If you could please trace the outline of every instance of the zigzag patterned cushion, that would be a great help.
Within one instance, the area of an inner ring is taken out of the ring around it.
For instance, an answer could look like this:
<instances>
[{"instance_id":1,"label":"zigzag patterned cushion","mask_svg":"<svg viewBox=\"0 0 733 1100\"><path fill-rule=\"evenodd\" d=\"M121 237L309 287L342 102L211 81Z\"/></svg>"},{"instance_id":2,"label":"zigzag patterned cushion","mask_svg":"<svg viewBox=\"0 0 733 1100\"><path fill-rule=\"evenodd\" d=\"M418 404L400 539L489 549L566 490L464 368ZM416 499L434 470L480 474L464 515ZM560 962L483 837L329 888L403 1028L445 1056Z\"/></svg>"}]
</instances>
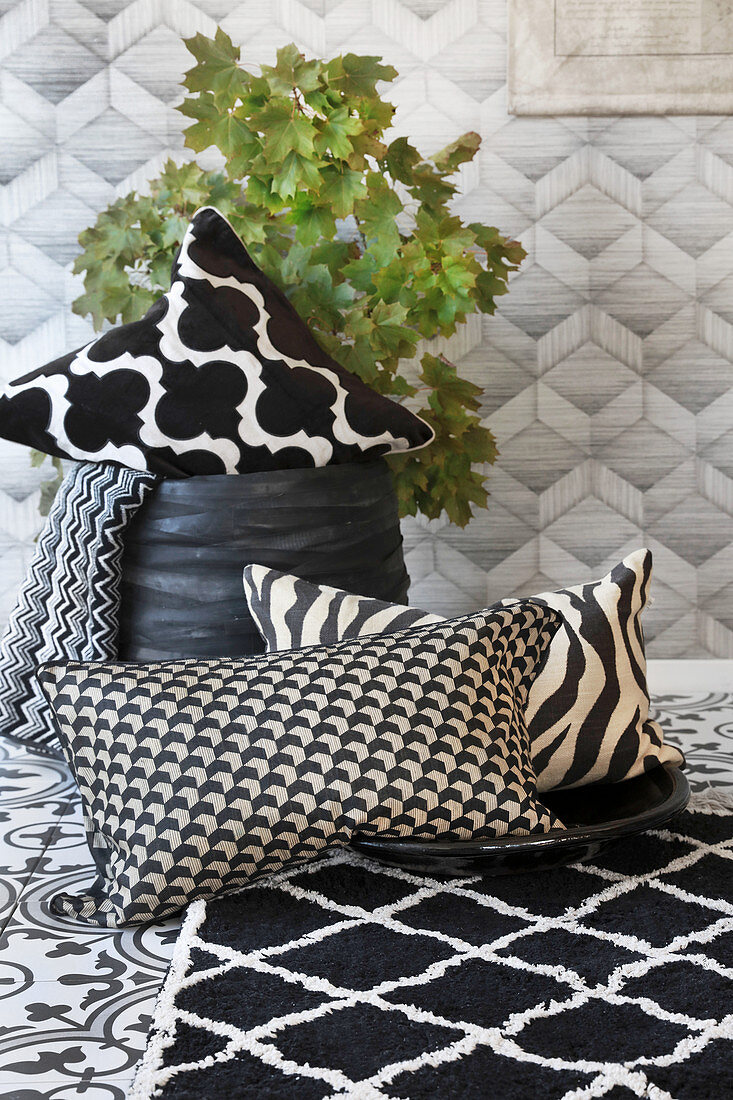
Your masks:
<instances>
[{"instance_id":1,"label":"zigzag patterned cushion","mask_svg":"<svg viewBox=\"0 0 733 1100\"><path fill-rule=\"evenodd\" d=\"M153 665L73 664L45 667L38 676L53 709L64 749L77 779L99 877L87 895L55 897L53 911L103 926L166 917L194 899L237 888L259 875L348 843L353 833L461 837L543 832L563 826L536 798L523 714L528 684L561 620L555 612L527 602L505 609L404 632L251 659L180 661Z\"/></svg>"},{"instance_id":2,"label":"zigzag patterned cushion","mask_svg":"<svg viewBox=\"0 0 733 1100\"><path fill-rule=\"evenodd\" d=\"M113 460L128 467L174 477L317 466L355 461L422 446L433 438L432 428L408 410L375 392L324 353L287 299L258 268L227 220L214 208L201 209L193 218L173 267L171 290L154 304L142 320L113 329L91 343L11 383L0 398L0 436L67 459Z\"/></svg>"},{"instance_id":3,"label":"zigzag patterned cushion","mask_svg":"<svg viewBox=\"0 0 733 1100\"><path fill-rule=\"evenodd\" d=\"M650 717L641 614L647 603L652 564L650 550L633 552L600 581L531 597L533 601L562 612L563 623L529 692L526 718L539 791L624 780L662 763L682 764L680 751L666 744L659 724ZM250 610L269 651L319 644L442 621L439 616L318 585L253 564L244 569L244 586ZM509 599L493 606L511 606L518 601Z\"/></svg>"},{"instance_id":4,"label":"zigzag patterned cushion","mask_svg":"<svg viewBox=\"0 0 733 1100\"><path fill-rule=\"evenodd\" d=\"M0 644L0 733L45 755L61 755L48 703L35 677L40 664L58 660L107 660L117 656L118 616L124 538L127 526L158 481L154 474L127 469L113 462L76 464L66 475L55 498Z\"/></svg>"}]
</instances>

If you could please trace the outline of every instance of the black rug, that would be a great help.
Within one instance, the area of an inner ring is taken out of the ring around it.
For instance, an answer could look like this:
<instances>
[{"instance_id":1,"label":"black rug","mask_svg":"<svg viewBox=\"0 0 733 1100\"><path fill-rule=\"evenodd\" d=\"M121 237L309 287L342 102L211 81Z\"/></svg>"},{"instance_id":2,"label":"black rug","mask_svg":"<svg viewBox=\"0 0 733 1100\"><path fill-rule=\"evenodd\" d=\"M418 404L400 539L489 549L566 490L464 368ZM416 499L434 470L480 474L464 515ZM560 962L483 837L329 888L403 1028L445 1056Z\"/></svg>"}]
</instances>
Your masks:
<instances>
[{"instance_id":1,"label":"black rug","mask_svg":"<svg viewBox=\"0 0 733 1100\"><path fill-rule=\"evenodd\" d=\"M148 1045L129 1100L198 1100L321 1100L325 1098L437 1100L500 1097L504 1100L650 1097L654 1100L712 1098L729 1094L733 1044L733 816L698 803L666 828L634 838L607 851L593 863L533 875L441 881L387 869L348 853L276 876L229 898L190 906L156 1010Z\"/></svg>"}]
</instances>

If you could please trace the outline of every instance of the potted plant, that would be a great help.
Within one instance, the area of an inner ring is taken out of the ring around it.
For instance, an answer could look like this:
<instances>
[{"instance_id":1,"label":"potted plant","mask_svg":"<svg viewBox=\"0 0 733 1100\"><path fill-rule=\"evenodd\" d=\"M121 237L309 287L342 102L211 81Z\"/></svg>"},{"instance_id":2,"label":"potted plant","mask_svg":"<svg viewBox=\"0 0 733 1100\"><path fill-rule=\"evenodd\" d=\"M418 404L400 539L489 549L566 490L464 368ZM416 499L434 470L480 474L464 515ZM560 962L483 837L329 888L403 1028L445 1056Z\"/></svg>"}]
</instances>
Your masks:
<instances>
[{"instance_id":1,"label":"potted plant","mask_svg":"<svg viewBox=\"0 0 733 1100\"><path fill-rule=\"evenodd\" d=\"M520 245L481 223L466 224L451 208L458 169L476 155L481 139L468 132L432 157L424 157L405 137L386 139L395 111L377 87L396 78L397 72L378 58L348 54L327 60L307 59L293 44L278 50L276 63L253 72L241 64L239 49L220 28L212 39L199 34L185 42L196 63L183 78L188 94L178 109L192 121L185 132L186 146L196 154L217 150L221 167L212 171L191 160L179 166L169 161L146 195L133 192L111 204L80 237L81 250L73 269L84 277L84 292L72 306L95 323L136 321L169 286L171 264L193 212L210 204L226 215L258 265L284 291L319 343L334 359L380 393L409 404L435 431L435 440L421 451L387 457L396 499L394 514L438 517L444 510L452 522L465 526L474 508L487 506L486 467L496 459L495 439L477 416L481 392L445 356L430 349L431 339L452 336L472 312L494 313L496 298L507 291L508 277L526 255ZM146 573L138 557L132 590L160 592L166 586ZM371 594L402 598L407 585L396 580L389 590ZM167 481L162 488L179 496L187 490Z\"/></svg>"}]
</instances>

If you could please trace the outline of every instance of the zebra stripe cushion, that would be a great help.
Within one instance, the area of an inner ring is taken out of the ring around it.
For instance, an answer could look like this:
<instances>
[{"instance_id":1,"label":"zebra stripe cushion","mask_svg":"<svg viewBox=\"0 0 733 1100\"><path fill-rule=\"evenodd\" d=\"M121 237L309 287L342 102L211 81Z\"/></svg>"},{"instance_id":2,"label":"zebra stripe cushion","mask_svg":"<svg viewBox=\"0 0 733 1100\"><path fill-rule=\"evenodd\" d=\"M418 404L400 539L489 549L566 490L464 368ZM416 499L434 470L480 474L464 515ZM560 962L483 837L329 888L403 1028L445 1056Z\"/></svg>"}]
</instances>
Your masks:
<instances>
[{"instance_id":1,"label":"zebra stripe cushion","mask_svg":"<svg viewBox=\"0 0 733 1100\"><path fill-rule=\"evenodd\" d=\"M650 550L633 552L600 581L531 597L534 601L562 612L564 623L552 642L544 665L530 689L526 715L539 791L578 786L599 781L614 782L638 775L659 763L682 764L679 750L665 744L661 727L650 716L641 614L647 603L652 564ZM317 585L255 564L244 569L244 585L250 611L270 651L331 642L380 631L385 632L440 621L438 616ZM495 606L510 606L518 601L509 598Z\"/></svg>"},{"instance_id":2,"label":"zebra stripe cushion","mask_svg":"<svg viewBox=\"0 0 733 1100\"><path fill-rule=\"evenodd\" d=\"M406 631L256 658L192 660L151 664L72 664L44 667L38 677L53 709L63 746L79 785L89 841L100 874L96 884L84 896L60 895L52 903L53 911L104 926L160 919L191 901L240 886L259 875L348 843L353 834L463 838L539 833L563 826L537 799L523 714L529 682L561 620L554 611L528 601L515 606Z\"/></svg>"}]
</instances>

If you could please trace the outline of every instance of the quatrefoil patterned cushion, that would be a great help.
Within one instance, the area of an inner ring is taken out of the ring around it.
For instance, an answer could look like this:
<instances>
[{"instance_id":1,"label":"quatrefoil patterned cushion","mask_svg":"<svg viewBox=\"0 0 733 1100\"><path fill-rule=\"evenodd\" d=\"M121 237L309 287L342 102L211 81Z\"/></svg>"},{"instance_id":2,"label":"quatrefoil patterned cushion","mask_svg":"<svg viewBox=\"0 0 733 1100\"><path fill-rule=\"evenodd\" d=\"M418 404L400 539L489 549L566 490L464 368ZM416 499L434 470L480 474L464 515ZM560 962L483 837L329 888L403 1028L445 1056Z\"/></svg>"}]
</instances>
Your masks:
<instances>
[{"instance_id":1,"label":"quatrefoil patterned cushion","mask_svg":"<svg viewBox=\"0 0 733 1100\"><path fill-rule=\"evenodd\" d=\"M9 384L0 398L0 436L63 458L110 461L169 477L237 473L353 462L423 446L434 438L431 427L408 410L372 390L323 351L283 293L260 271L227 220L214 208L203 208L193 217L173 267L171 288L139 321L116 328L85 346Z\"/></svg>"},{"instance_id":2,"label":"quatrefoil patterned cushion","mask_svg":"<svg viewBox=\"0 0 733 1100\"><path fill-rule=\"evenodd\" d=\"M561 622L558 613L527 601L517 606L389 635L249 659L191 660L157 664L74 663L45 667L38 676L53 710L62 745L79 785L89 841L100 875L88 894L56 896L53 911L97 924L113 926L162 918L194 900L239 887L261 875L348 844L353 834L456 838L541 833L563 826L537 799L523 711L533 673Z\"/></svg>"}]
</instances>

